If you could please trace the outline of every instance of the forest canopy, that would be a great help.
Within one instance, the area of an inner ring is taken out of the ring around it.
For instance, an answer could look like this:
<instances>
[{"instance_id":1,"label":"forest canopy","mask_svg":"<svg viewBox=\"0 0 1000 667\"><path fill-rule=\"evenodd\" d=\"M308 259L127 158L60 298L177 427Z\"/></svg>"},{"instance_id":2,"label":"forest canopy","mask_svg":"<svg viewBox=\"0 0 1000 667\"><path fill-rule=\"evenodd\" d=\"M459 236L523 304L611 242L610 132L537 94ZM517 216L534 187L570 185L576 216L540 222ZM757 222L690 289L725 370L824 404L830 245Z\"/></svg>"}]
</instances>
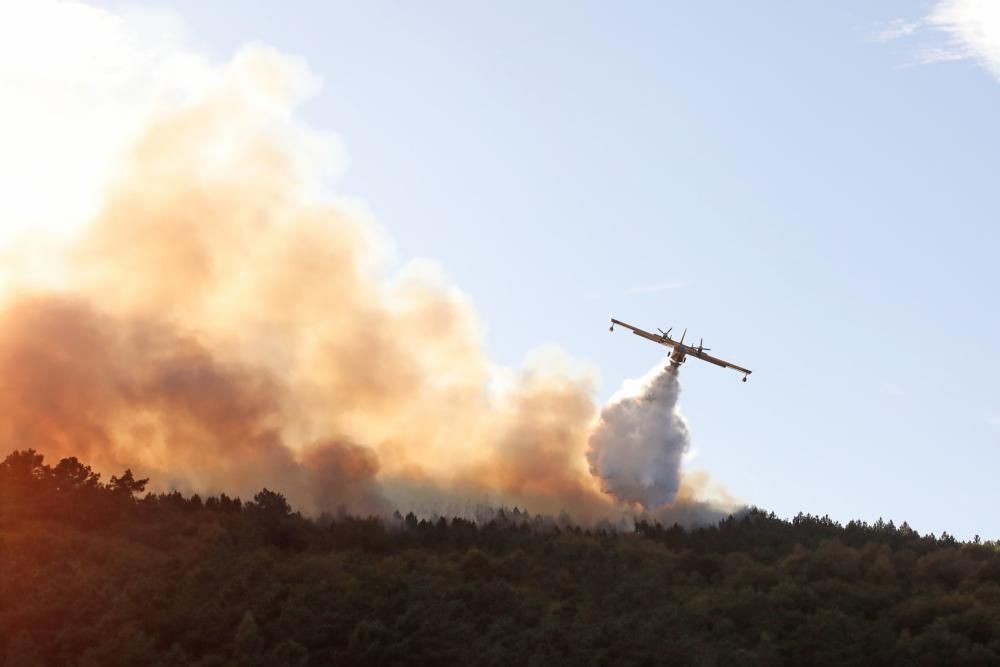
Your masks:
<instances>
[{"instance_id":1,"label":"forest canopy","mask_svg":"<svg viewBox=\"0 0 1000 667\"><path fill-rule=\"evenodd\" d=\"M694 530L639 519L628 530L580 525L514 508L498 508L474 518L395 516L384 518L343 515L308 519L293 511L281 490L263 489L251 499L145 492L147 481L127 471L106 481L76 457L50 465L36 451L14 451L0 465L0 657L3 665L267 665L586 664L590 665L983 664L1000 662L1000 556L995 543L921 535L904 524L849 522L801 514L788 521L756 508Z\"/></svg>"}]
</instances>

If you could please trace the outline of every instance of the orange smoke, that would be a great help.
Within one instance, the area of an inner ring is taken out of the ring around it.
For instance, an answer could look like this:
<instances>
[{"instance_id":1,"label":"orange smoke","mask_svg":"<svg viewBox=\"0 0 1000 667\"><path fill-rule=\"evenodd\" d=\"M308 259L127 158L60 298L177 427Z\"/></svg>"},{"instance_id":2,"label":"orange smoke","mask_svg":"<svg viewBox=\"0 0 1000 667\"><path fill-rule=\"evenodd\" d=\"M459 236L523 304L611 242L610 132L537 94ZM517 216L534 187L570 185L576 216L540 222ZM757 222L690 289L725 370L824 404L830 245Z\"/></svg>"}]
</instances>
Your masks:
<instances>
[{"instance_id":1,"label":"orange smoke","mask_svg":"<svg viewBox=\"0 0 1000 667\"><path fill-rule=\"evenodd\" d=\"M387 272L384 236L360 205L325 193L317 158L324 141L293 119L296 64L267 49L249 49L237 56L203 97L162 114L143 131L98 214L61 261L60 291L22 290L7 295L0 317L0 435L9 447L34 447L51 457L77 455L105 471L131 466L163 487L251 494L263 486L280 489L305 511L384 512L402 504L489 500L547 512L566 510L578 518L610 517L621 510L599 491L584 462L587 438L596 413L593 374L557 351L541 352L520 371L497 369L483 354L479 324L467 300L428 262L414 262L394 273Z\"/></svg>"}]
</instances>

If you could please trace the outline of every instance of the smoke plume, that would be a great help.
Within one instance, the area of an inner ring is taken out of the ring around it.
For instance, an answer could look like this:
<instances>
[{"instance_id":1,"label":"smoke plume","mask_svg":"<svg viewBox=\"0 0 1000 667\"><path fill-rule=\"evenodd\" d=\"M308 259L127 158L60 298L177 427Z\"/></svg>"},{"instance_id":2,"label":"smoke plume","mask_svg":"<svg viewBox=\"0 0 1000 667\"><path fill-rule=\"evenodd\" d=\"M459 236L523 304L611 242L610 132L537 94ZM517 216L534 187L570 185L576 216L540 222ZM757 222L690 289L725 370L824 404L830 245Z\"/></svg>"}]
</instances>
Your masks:
<instances>
[{"instance_id":1,"label":"smoke plume","mask_svg":"<svg viewBox=\"0 0 1000 667\"><path fill-rule=\"evenodd\" d=\"M638 395L624 397L610 403L602 410L599 422L590 438L587 456L592 474L601 479L601 489L624 503L637 503L649 511L673 501L679 492L682 456L687 451L690 439L687 424L676 408L679 391L676 366L669 366L647 382Z\"/></svg>"},{"instance_id":2,"label":"smoke plume","mask_svg":"<svg viewBox=\"0 0 1000 667\"><path fill-rule=\"evenodd\" d=\"M623 503L651 508L670 502L685 485L677 464L688 440L683 420L675 414L676 378L658 378L643 397L607 407L594 436L596 372L553 348L533 353L521 369L500 369L484 355L479 321L465 296L446 281L437 265L422 259L394 269L385 235L362 204L330 191L331 157L340 155L336 141L298 121L294 108L318 86L302 62L263 47L250 47L220 67L196 58L182 59L183 81L198 81L198 88L149 103L91 210L56 244L38 235L31 261L5 263L0 300L0 442L7 449L33 447L50 457L77 456L110 473L129 466L163 488L249 495L264 486L284 491L295 506L309 513L342 510L372 514L422 506L441 513L463 502L520 505L538 513L568 511L580 521L621 516ZM25 238L4 246L4 257L16 258ZM701 508L695 490L677 502ZM165 65L156 69L159 79L174 71Z\"/></svg>"}]
</instances>

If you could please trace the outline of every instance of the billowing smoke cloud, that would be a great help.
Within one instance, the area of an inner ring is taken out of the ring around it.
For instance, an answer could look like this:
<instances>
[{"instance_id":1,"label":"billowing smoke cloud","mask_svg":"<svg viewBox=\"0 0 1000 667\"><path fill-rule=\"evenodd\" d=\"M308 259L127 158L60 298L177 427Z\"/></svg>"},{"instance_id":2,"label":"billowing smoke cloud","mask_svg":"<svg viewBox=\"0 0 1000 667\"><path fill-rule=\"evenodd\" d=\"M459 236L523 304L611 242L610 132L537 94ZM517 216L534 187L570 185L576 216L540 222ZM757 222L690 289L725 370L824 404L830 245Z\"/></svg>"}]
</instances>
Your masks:
<instances>
[{"instance_id":1,"label":"billowing smoke cloud","mask_svg":"<svg viewBox=\"0 0 1000 667\"><path fill-rule=\"evenodd\" d=\"M669 366L647 382L638 395L624 397L610 403L602 410L599 422L591 436L587 455L591 472L600 479L603 491L626 503L637 503L648 511L674 501L680 488L682 455L687 451L690 440L687 424L676 408L680 389L675 366Z\"/></svg>"},{"instance_id":2,"label":"billowing smoke cloud","mask_svg":"<svg viewBox=\"0 0 1000 667\"><path fill-rule=\"evenodd\" d=\"M671 501L682 486L681 503L701 508L695 489L685 496L676 463L684 444L668 436L684 424L672 412L677 384L665 383L657 397L630 410L620 403L605 412L591 465L602 478L600 484L587 468L586 448L597 410L595 372L554 348L533 353L521 369L500 369L484 356L479 323L467 299L428 261L413 261L394 271L384 234L361 203L329 192L337 142L296 120L294 108L317 85L301 62L260 46L242 50L224 67L182 58L182 81L198 81L198 87L151 106L93 213L59 244L47 244L44 262L33 256L30 272L8 262L0 308L0 442L6 448L35 448L51 457L75 455L110 473L129 466L163 488L248 495L264 486L280 489L306 512L387 512L396 507L445 512L463 502L520 505L538 513L567 511L580 520L618 517L625 509L613 498L650 507ZM668 450L646 450L647 441Z\"/></svg>"}]
</instances>

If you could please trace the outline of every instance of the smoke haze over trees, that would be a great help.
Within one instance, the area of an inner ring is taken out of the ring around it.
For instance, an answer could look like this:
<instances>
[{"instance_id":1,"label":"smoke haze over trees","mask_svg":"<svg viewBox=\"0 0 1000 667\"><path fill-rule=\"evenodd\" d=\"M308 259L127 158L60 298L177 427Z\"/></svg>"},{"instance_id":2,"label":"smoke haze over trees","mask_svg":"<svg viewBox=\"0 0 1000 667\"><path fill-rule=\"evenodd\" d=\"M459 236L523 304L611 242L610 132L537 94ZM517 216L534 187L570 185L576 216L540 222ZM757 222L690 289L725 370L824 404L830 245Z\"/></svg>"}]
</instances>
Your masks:
<instances>
[{"instance_id":1,"label":"smoke haze over trees","mask_svg":"<svg viewBox=\"0 0 1000 667\"><path fill-rule=\"evenodd\" d=\"M648 496L605 494L587 461L588 440L599 413L596 369L553 346L536 350L518 367L500 367L485 352L481 323L471 303L434 262L422 258L396 266L387 236L363 203L334 190L346 160L338 139L301 121L297 108L320 88L318 79L301 60L260 45L245 47L221 64L173 43L131 53L138 40L127 22L108 11L81 5L52 5L76 36L56 60L34 59L35 75L62 92L101 81L100 99L141 101L120 128L99 126L107 141L86 142L96 164L106 164L107 182L88 184L89 205L60 211L57 222L48 220L50 191L33 202L22 193L0 200L0 215L12 201L19 207L8 217L33 221L21 235L0 234L0 441L10 447L33 448L52 458L77 455L105 474L130 466L160 491L251 494L263 486L284 488L294 508L310 515L341 511L382 514L391 506L439 513L481 498L556 514L567 509L578 520L617 520L644 508L695 519L716 520L739 505L700 475L682 475L677 444L648 409L643 448L602 447L599 468L613 471L618 485L654 489ZM99 77L89 69L125 62L137 68L123 79ZM49 26L45 12L25 12L23 20ZM645 464L656 459L656 480L640 479ZM23 105L39 104L29 93Z\"/></svg>"}]
</instances>

